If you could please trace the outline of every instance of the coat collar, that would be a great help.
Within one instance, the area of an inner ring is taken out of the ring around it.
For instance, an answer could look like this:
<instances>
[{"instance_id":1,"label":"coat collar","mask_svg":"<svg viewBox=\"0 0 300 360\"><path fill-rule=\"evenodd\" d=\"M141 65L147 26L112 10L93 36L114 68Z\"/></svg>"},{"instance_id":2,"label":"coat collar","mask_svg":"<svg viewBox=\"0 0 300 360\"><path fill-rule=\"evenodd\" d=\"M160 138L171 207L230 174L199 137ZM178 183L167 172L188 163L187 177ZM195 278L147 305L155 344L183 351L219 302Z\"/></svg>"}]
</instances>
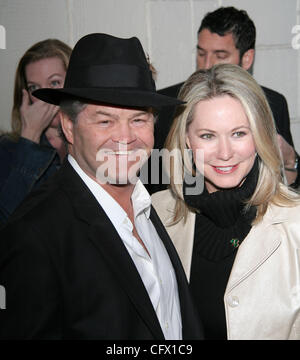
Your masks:
<instances>
[{"instance_id":1,"label":"coat collar","mask_svg":"<svg viewBox=\"0 0 300 360\"><path fill-rule=\"evenodd\" d=\"M104 211L82 180L68 162L65 162L61 169L58 180L66 193L69 197L70 201L79 220L89 224L89 231L86 238L92 242L102 258L115 276L116 279L127 294L141 316L147 324L156 339L164 339L163 333L149 297L141 279L131 258L122 240Z\"/></svg>"},{"instance_id":2,"label":"coat collar","mask_svg":"<svg viewBox=\"0 0 300 360\"><path fill-rule=\"evenodd\" d=\"M281 207L270 205L261 222L253 226L249 233L240 246L237 254L234 263L226 289L226 293L229 292L254 272L271 256L277 251L281 244L281 235L278 229L274 225L282 223L288 220L288 208Z\"/></svg>"}]
</instances>

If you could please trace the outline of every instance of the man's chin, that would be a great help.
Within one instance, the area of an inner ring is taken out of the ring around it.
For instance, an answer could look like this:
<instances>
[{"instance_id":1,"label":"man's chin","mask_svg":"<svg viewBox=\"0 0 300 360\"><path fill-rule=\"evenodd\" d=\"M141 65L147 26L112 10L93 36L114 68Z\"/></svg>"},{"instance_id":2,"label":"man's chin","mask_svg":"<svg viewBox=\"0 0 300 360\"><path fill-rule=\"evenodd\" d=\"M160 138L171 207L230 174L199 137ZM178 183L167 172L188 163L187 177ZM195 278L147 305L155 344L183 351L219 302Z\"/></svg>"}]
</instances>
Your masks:
<instances>
[{"instance_id":1,"label":"man's chin","mask_svg":"<svg viewBox=\"0 0 300 360\"><path fill-rule=\"evenodd\" d=\"M97 173L96 176L98 183L102 184L118 186L123 186L134 185L138 181L138 177L137 175L129 176L126 174L122 175L118 174L117 176L109 174L105 174L101 173L102 174Z\"/></svg>"}]
</instances>

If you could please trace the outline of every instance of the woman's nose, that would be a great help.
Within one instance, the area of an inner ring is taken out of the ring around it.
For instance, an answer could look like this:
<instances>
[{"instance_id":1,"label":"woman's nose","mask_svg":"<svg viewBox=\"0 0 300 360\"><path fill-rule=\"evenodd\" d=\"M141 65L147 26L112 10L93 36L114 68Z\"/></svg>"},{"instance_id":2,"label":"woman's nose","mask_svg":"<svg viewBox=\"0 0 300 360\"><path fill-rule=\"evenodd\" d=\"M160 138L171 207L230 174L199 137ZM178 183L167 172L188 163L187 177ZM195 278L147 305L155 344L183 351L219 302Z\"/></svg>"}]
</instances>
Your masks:
<instances>
[{"instance_id":1,"label":"woman's nose","mask_svg":"<svg viewBox=\"0 0 300 360\"><path fill-rule=\"evenodd\" d=\"M217 154L219 159L226 161L230 159L232 157L233 153L233 149L229 139L220 139L218 145L218 149Z\"/></svg>"}]
</instances>

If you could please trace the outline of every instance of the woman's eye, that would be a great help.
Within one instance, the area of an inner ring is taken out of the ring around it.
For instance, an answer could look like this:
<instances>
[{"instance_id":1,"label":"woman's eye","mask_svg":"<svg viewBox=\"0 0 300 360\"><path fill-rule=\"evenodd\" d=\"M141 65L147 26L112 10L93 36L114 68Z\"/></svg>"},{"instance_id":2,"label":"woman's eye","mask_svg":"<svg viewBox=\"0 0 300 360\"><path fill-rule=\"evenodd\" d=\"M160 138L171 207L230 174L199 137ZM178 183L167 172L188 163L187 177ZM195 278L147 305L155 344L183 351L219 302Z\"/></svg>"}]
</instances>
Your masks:
<instances>
[{"instance_id":1,"label":"woman's eye","mask_svg":"<svg viewBox=\"0 0 300 360\"><path fill-rule=\"evenodd\" d=\"M206 139L209 140L213 138L213 134L204 134L200 135L201 140L202 139Z\"/></svg>"},{"instance_id":2,"label":"woman's eye","mask_svg":"<svg viewBox=\"0 0 300 360\"><path fill-rule=\"evenodd\" d=\"M247 134L243 131L238 131L232 134L234 135L232 136L240 138L241 137L245 136Z\"/></svg>"},{"instance_id":3,"label":"woman's eye","mask_svg":"<svg viewBox=\"0 0 300 360\"><path fill-rule=\"evenodd\" d=\"M60 80L54 80L52 81L51 82L51 87L54 88L61 87L61 83Z\"/></svg>"},{"instance_id":4,"label":"woman's eye","mask_svg":"<svg viewBox=\"0 0 300 360\"><path fill-rule=\"evenodd\" d=\"M27 88L29 93L31 93L38 89L39 87L36 85L28 85L28 87Z\"/></svg>"}]
</instances>

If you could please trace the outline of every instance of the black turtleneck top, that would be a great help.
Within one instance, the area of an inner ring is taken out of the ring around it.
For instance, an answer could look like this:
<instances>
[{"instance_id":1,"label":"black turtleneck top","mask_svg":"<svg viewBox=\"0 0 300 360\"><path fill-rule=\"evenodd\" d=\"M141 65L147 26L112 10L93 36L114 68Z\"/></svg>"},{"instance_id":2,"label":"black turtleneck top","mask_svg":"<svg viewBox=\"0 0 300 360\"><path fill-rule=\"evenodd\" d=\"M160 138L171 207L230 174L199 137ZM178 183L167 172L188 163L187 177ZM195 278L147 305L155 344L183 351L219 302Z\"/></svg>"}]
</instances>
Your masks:
<instances>
[{"instance_id":1,"label":"black turtleneck top","mask_svg":"<svg viewBox=\"0 0 300 360\"><path fill-rule=\"evenodd\" d=\"M224 302L224 294L228 280L238 248L238 247L250 231L252 222L255 217L256 209L252 207L246 213L245 208L245 200L249 199L253 193L257 182L258 166L257 160L241 187L212 193L208 193L206 189L199 195L184 195L185 200L189 205L198 210L196 216L194 242L191 267L190 284L190 288L199 312L204 328L205 339L227 339L226 324Z\"/></svg>"}]
</instances>

